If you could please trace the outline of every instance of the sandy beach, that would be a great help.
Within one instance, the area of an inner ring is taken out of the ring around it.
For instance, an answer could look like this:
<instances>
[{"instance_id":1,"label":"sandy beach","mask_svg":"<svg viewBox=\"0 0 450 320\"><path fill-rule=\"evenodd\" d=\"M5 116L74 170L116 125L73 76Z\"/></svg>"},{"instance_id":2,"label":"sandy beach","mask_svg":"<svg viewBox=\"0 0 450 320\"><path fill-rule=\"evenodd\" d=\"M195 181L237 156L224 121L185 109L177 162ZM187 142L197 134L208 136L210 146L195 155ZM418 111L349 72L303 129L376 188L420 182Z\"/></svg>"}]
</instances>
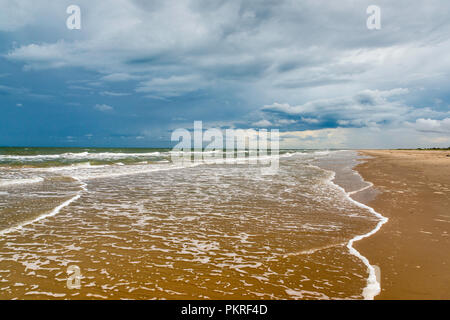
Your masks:
<instances>
[{"instance_id":1,"label":"sandy beach","mask_svg":"<svg viewBox=\"0 0 450 320\"><path fill-rule=\"evenodd\" d=\"M259 165L234 165L224 164L177 167L169 163L170 150L147 150L137 154L132 150L50 150L13 150L12 154L0 155L0 160L9 164L0 168L0 298L5 299L289 299L449 299L449 245L450 159L445 152L393 151L362 151L360 156L354 151L285 151L280 156L280 167L276 176L262 175ZM79 286L74 289L70 281L70 270L79 270ZM375 272L370 266L381 268L381 291L379 295ZM382 216L390 220L378 229ZM350 241L359 253L349 250ZM376 210L363 206L359 202L364 203ZM355 174L354 167L362 176Z\"/></svg>"},{"instance_id":2,"label":"sandy beach","mask_svg":"<svg viewBox=\"0 0 450 320\"><path fill-rule=\"evenodd\" d=\"M355 167L365 180L373 183L378 194L370 192L354 196L372 207L390 220L374 235L355 244L355 248L368 258L371 264L379 266L381 270L381 293L375 299L450 299L450 156L450 151L362 150L361 155L371 157L366 162Z\"/></svg>"}]
</instances>

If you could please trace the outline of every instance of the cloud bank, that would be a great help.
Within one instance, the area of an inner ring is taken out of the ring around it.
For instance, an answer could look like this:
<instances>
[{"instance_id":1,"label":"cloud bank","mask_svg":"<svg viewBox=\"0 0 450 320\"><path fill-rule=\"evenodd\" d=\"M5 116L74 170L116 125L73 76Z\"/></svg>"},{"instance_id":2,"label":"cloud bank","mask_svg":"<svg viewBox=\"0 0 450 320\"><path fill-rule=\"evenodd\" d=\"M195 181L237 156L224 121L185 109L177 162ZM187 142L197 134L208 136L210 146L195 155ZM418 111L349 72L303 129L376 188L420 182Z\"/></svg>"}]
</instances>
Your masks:
<instances>
[{"instance_id":1,"label":"cloud bank","mask_svg":"<svg viewBox=\"0 0 450 320\"><path fill-rule=\"evenodd\" d=\"M218 124L224 127L247 128L275 127L286 134L286 145L300 148L305 146L342 147L360 145L364 147L447 146L449 109L448 77L450 70L450 24L447 13L450 5L446 0L414 1L378 1L382 14L382 30L372 31L366 28L366 8L373 2L344 0L338 2L314 0L242 1L199 0L195 1L140 0L78 1L82 14L82 30L65 29L66 9L72 1L0 0L0 63L8 76L0 77L0 101L3 106L16 104L18 95L25 100L20 115L2 109L4 133L14 132L8 143L25 141L23 137L33 135L42 125L30 124L26 133L20 124L24 117L31 117L38 108L43 114L41 121L59 122L59 126L50 126L54 131L35 136L39 143L47 143L44 137L53 136L52 143L69 136L82 145L85 136L95 130L99 141L90 136L89 143L108 144L139 143L143 146L167 143L172 129L191 124L195 120L203 120L206 125ZM386 132L396 136L389 140ZM78 122L71 125L61 120Z\"/></svg>"}]
</instances>

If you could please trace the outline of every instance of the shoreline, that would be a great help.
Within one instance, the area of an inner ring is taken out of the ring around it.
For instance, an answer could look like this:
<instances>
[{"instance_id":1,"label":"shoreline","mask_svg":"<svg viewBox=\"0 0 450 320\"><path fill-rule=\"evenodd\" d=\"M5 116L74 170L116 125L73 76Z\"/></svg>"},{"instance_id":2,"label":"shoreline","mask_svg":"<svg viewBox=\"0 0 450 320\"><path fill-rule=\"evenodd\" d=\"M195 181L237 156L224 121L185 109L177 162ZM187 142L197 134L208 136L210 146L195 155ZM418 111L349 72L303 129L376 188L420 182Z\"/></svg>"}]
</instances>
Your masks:
<instances>
[{"instance_id":1,"label":"shoreline","mask_svg":"<svg viewBox=\"0 0 450 320\"><path fill-rule=\"evenodd\" d=\"M335 172L330 180L330 182L345 193L347 198L358 206L368 210L375 216L379 218L379 220L375 227L375 228L364 234L356 236L349 240L346 247L348 248L350 253L358 258L367 266L369 273L367 280L367 284L362 293L364 300L374 300L376 296L380 294L381 290L381 283L374 265L371 264L368 258L355 248L354 245L357 242L370 237L379 231L384 224L388 222L389 219L378 212L369 206L352 198L351 195L356 194L372 187L373 184L364 180L361 175L361 179L369 185L357 190L348 192L341 186L334 182L335 176Z\"/></svg>"},{"instance_id":2,"label":"shoreline","mask_svg":"<svg viewBox=\"0 0 450 320\"><path fill-rule=\"evenodd\" d=\"M381 286L379 276L379 271L378 266L372 265L367 257L357 250L354 246L355 243L371 236L378 232L381 228L389 219L378 212L371 207L365 204L364 201L359 201L353 198L352 195L356 195L364 191L373 187L373 183L365 180L355 169L356 166L351 169L352 172L358 175L362 182L366 185L357 190L349 191L346 190L344 185L341 185L336 179L336 171L316 165L313 166L329 172L331 176L326 180L329 184L338 189L344 194L347 200L359 207L368 210L373 215L379 219L374 228L363 234L356 235L348 241L345 245L351 255L356 257L367 267L368 275L365 286L362 291L363 300L374 300L376 296L380 294L381 290Z\"/></svg>"},{"instance_id":3,"label":"shoreline","mask_svg":"<svg viewBox=\"0 0 450 320\"><path fill-rule=\"evenodd\" d=\"M341 181L337 181L337 173L336 168L331 168L320 164L310 165L326 171L331 175L326 182L342 192L346 199L357 206L370 212L370 214L378 218L378 220L374 228L363 234L358 234L346 242L345 246L348 250L349 253L357 258L367 267L368 275L366 281L366 285L363 289L361 294L364 300L374 300L376 296L380 294L381 290L381 286L378 266L372 265L368 258L356 249L353 245L357 242L370 237L379 231L381 228L389 219L378 212L366 204L364 200L360 200L355 199L359 194L373 187L373 183L364 179L355 168L359 162L351 167L351 173L357 175L359 179L364 185L358 189L349 191L347 189L353 184L343 183Z\"/></svg>"},{"instance_id":4,"label":"shoreline","mask_svg":"<svg viewBox=\"0 0 450 320\"><path fill-rule=\"evenodd\" d=\"M36 217L36 218L26 221L14 226L12 226L3 230L0 230L0 236L6 235L6 234L20 230L24 227L34 223L38 222L47 218L52 217L58 214L61 210L80 198L83 192L87 191L87 185L79 179L74 179L80 182L80 191L72 197L66 200L57 206L49 212Z\"/></svg>"},{"instance_id":5,"label":"shoreline","mask_svg":"<svg viewBox=\"0 0 450 320\"><path fill-rule=\"evenodd\" d=\"M450 239L448 230L450 226L450 169L449 151L407 150L359 150L359 154L370 157L354 168L366 182L373 183L373 188L368 187L349 194L360 202L391 220L376 232L354 243L355 248L373 264L380 267L381 293L374 299L450 299L450 277L448 270L450 263ZM374 198L373 194L375 189L378 193ZM365 195L372 193L372 197Z\"/></svg>"}]
</instances>

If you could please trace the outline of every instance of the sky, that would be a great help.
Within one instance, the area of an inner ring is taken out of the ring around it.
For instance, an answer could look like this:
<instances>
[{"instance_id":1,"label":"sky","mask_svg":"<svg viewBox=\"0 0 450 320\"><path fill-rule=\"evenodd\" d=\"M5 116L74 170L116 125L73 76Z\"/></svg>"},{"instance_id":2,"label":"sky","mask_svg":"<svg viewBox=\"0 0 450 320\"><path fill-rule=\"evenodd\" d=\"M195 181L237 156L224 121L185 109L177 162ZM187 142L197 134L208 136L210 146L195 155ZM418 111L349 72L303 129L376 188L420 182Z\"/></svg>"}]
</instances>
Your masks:
<instances>
[{"instance_id":1,"label":"sky","mask_svg":"<svg viewBox=\"0 0 450 320\"><path fill-rule=\"evenodd\" d=\"M172 147L171 133L178 128L191 129L195 121L203 121L203 128L279 129L281 148L405 148L450 146L450 19L450 2L446 0L369 0L342 0L338 1L304 0L283 1L193 0L111 0L107 1L77 0L0 0L0 146L164 147ZM381 29L369 30L366 24L369 14L365 11L370 4L381 8ZM66 22L70 15L66 11L71 4L81 8L81 29L67 29Z\"/></svg>"}]
</instances>

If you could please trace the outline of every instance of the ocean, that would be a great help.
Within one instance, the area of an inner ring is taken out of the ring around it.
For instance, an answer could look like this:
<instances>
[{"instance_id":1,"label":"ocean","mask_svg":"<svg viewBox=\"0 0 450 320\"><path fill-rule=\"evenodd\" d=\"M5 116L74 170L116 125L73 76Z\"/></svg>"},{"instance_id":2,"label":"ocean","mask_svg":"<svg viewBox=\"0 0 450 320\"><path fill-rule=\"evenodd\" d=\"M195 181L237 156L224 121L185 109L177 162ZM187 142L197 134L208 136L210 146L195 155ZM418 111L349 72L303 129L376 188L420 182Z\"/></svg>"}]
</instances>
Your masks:
<instances>
[{"instance_id":1,"label":"ocean","mask_svg":"<svg viewBox=\"0 0 450 320\"><path fill-rule=\"evenodd\" d=\"M362 160L354 150L284 150L280 152L279 169L275 175L261 174L261 164L178 164L171 162L170 149L10 148L0 148L0 298L5 299L342 299L372 299L379 291L377 268L353 248L353 242L376 232L386 220L371 208L351 198L360 190L369 190L371 186L352 168ZM68 284L73 266L79 269L79 287L73 288Z\"/></svg>"}]
</instances>

